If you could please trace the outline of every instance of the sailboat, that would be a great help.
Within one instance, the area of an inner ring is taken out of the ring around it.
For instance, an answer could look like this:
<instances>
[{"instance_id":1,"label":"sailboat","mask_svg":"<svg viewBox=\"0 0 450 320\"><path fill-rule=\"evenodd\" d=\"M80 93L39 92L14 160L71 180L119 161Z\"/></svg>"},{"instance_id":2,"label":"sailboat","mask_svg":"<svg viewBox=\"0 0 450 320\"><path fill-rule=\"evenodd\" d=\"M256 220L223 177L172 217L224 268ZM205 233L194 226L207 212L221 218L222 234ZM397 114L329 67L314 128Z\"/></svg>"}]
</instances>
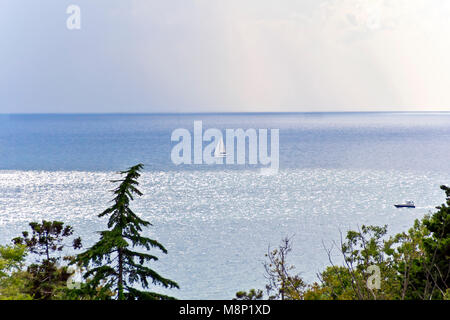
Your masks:
<instances>
[{"instance_id":1,"label":"sailboat","mask_svg":"<svg viewBox=\"0 0 450 320\"><path fill-rule=\"evenodd\" d=\"M222 136L218 143L214 151L214 157L219 158L227 157L226 156L226 151L225 147Z\"/></svg>"}]
</instances>

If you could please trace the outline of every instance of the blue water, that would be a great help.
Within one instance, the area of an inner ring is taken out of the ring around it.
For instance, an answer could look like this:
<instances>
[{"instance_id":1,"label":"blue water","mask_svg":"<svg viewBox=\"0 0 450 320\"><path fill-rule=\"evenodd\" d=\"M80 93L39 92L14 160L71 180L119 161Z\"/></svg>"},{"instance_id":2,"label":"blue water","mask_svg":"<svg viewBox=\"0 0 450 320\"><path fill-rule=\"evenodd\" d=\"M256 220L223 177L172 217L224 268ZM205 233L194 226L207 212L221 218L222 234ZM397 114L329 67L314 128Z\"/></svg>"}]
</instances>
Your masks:
<instances>
[{"instance_id":1,"label":"blue water","mask_svg":"<svg viewBox=\"0 0 450 320\"><path fill-rule=\"evenodd\" d=\"M195 114L173 115L0 115L0 243L5 243L25 229L28 221L43 219L58 219L71 224L88 245L97 239L94 231L104 229L104 220L95 217L110 203L113 173L139 162L145 163L145 172L141 178L143 197L134 202L135 211L155 224L147 233L160 240L170 250L168 255L157 254L162 258L151 266L179 282L182 288L168 293L180 298L231 298L238 289L263 288L265 283L262 264L268 245L275 245L285 235L294 235L294 250L290 259L307 281L316 281L315 274L329 263L323 245L339 239L339 232L365 224L389 225L390 234L404 230L445 199L438 185L450 183L450 113L301 113L296 114ZM177 128L193 129L193 120L202 120L204 128L280 129L280 171L273 175L265 175L253 166L196 165L175 166L170 159L172 131ZM418 206L415 210L395 209L393 203L413 199Z\"/></svg>"},{"instance_id":2,"label":"blue water","mask_svg":"<svg viewBox=\"0 0 450 320\"><path fill-rule=\"evenodd\" d=\"M170 150L174 144L170 140L171 132L177 128L186 128L192 131L194 120L202 120L204 129L211 128L280 128L280 168L418 169L448 171L450 163L442 160L450 156L450 113L307 113L303 114L207 114L185 115L0 115L0 169L25 170L66 170L101 171L115 170L140 162L146 164L148 170L198 170L206 167L192 166L176 167L170 160ZM224 169L220 166L208 166L207 169Z\"/></svg>"}]
</instances>

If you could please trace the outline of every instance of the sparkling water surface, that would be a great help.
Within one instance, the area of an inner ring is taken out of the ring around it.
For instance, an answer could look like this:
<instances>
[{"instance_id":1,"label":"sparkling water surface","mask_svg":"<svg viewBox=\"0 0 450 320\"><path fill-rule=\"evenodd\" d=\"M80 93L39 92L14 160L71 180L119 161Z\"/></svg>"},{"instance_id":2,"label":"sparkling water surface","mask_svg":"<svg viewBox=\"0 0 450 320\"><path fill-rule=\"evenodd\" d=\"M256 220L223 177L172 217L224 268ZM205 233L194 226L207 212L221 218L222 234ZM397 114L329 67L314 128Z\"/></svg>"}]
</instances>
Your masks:
<instances>
[{"instance_id":1,"label":"sparkling water surface","mask_svg":"<svg viewBox=\"0 0 450 320\"><path fill-rule=\"evenodd\" d=\"M340 240L340 233L363 224L389 225L390 234L402 231L445 200L439 185L450 183L450 113L361 113L339 114L324 114L123 115L0 115L0 243L5 243L25 229L29 221L58 219L72 225L88 246L98 238L95 232L105 227L105 220L97 218L98 214L110 204L112 184L108 181L115 177L115 172L142 161L147 167L140 180L144 195L133 204L136 212L155 225L146 232L162 242L169 251L169 255L157 254L161 260L152 263L153 268L180 283L181 289L168 291L154 288L181 298L229 299L238 290L263 287L265 283L262 264L268 245L275 246L283 236L294 236L291 261L307 281L316 281L315 274L329 263L324 247ZM183 127L192 130L194 120L202 120L204 128L280 128L280 171L273 175L262 174L259 168L232 166L175 166L170 161L170 135L173 129ZM395 209L392 204L414 199L418 207L414 209Z\"/></svg>"}]
</instances>

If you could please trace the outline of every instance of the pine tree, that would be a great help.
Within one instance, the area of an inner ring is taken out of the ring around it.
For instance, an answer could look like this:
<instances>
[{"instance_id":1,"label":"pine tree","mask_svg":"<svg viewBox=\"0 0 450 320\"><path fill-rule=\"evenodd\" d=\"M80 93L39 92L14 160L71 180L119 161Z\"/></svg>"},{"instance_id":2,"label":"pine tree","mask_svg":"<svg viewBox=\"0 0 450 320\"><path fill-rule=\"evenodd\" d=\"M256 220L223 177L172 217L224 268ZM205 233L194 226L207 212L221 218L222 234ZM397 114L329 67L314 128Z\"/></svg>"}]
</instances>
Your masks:
<instances>
[{"instance_id":1,"label":"pine tree","mask_svg":"<svg viewBox=\"0 0 450 320\"><path fill-rule=\"evenodd\" d=\"M80 237L73 239L72 244L65 243L63 242L73 235L73 228L59 221L47 221L43 220L42 223L34 222L28 223L32 230L31 234L27 231L22 232L22 237L17 237L12 240L15 245L25 245L29 252L36 256L36 262L27 267L27 280L26 291L35 299L60 299L64 293L67 281L71 275L68 267L60 264L61 260L70 260L74 257L68 256L61 257L60 254L64 248L71 247L78 250L82 247Z\"/></svg>"},{"instance_id":2,"label":"pine tree","mask_svg":"<svg viewBox=\"0 0 450 320\"><path fill-rule=\"evenodd\" d=\"M101 213L99 217L109 216L108 230L99 232L101 236L99 241L86 251L78 256L78 262L89 270L84 274L84 278L88 280L88 285L92 293L92 289L103 292L113 292L116 299L121 300L128 299L132 300L139 299L172 299L174 298L153 292L137 290L132 284L139 283L146 290L149 286L149 280L154 284L158 284L168 288L179 288L177 283L161 276L156 272L145 265L146 262L159 260L156 256L147 253L130 250L136 246L144 248L148 251L152 248L160 249L165 255L168 251L158 241L141 236L142 228L152 226L150 222L141 219L130 209L130 201L134 200L134 196L143 196L137 188L139 184L137 180L140 176L140 172L143 168L143 164L139 164L119 173L125 178L118 180L112 180L113 183L119 183L118 187L113 190L114 196L113 205ZM94 267L89 269L90 264Z\"/></svg>"}]
</instances>

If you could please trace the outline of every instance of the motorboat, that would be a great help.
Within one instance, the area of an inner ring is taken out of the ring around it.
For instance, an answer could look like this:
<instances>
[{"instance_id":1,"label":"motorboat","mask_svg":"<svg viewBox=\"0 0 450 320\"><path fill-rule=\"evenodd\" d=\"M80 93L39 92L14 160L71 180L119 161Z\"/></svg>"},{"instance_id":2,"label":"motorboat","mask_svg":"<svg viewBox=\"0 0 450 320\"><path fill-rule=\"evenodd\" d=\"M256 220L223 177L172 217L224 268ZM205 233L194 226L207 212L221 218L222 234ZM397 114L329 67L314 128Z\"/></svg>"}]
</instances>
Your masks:
<instances>
[{"instance_id":1,"label":"motorboat","mask_svg":"<svg viewBox=\"0 0 450 320\"><path fill-rule=\"evenodd\" d=\"M415 205L413 201L406 201L405 203L399 204L398 204L393 205L397 208L415 208Z\"/></svg>"}]
</instances>

